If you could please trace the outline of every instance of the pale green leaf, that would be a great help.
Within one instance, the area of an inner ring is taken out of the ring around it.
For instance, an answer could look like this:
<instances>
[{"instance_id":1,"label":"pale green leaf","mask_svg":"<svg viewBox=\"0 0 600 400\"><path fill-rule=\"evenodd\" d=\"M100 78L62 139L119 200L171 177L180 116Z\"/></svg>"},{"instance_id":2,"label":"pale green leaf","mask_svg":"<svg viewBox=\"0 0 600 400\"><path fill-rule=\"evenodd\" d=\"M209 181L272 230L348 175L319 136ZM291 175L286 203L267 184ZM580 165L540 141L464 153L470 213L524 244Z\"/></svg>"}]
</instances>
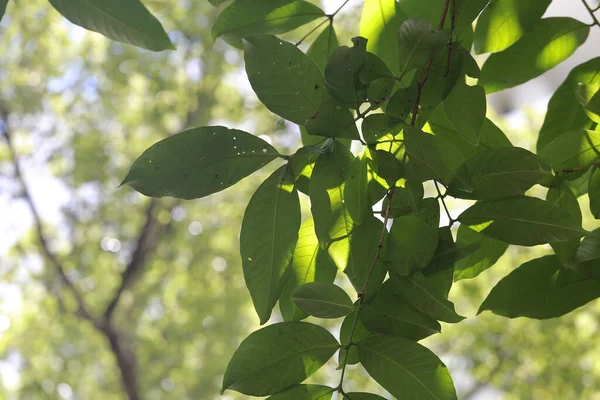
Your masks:
<instances>
[{"instance_id":1,"label":"pale green leaf","mask_svg":"<svg viewBox=\"0 0 600 400\"><path fill-rule=\"evenodd\" d=\"M600 132L587 130L578 130L564 133L557 137L538 152L539 156L551 165L555 171L566 171L586 166L596 161L600 158Z\"/></svg>"},{"instance_id":2,"label":"pale green leaf","mask_svg":"<svg viewBox=\"0 0 600 400\"><path fill-rule=\"evenodd\" d=\"M600 123L600 83L595 83L593 84L583 84L579 86L576 93L576 97L584 108L587 115L590 119L596 123Z\"/></svg>"},{"instance_id":3,"label":"pale green leaf","mask_svg":"<svg viewBox=\"0 0 600 400\"><path fill-rule=\"evenodd\" d=\"M333 25L327 24L325 28L313 42L306 53L317 65L322 73L324 74L326 65L334 51L339 47L338 39Z\"/></svg>"},{"instance_id":4,"label":"pale green leaf","mask_svg":"<svg viewBox=\"0 0 600 400\"><path fill-rule=\"evenodd\" d=\"M455 281L474 278L495 264L498 260L506 251L509 245L499 240L486 236L471 229L467 226L462 224L458 227L457 242L460 245L477 244L478 248L475 251L456 263L454 277Z\"/></svg>"}]
</instances>

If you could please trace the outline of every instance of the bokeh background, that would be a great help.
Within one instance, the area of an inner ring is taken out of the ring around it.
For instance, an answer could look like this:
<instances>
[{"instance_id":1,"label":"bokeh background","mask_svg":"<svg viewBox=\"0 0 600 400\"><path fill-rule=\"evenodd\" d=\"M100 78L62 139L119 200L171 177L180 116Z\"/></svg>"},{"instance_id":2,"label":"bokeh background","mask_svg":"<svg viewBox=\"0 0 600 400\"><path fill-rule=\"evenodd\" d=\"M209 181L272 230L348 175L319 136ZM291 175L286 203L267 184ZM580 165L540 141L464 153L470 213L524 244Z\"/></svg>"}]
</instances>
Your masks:
<instances>
[{"instance_id":1,"label":"bokeh background","mask_svg":"<svg viewBox=\"0 0 600 400\"><path fill-rule=\"evenodd\" d=\"M198 201L150 200L119 184L134 159L155 141L190 127L221 124L246 130L271 141L282 153L291 153L301 145L297 126L284 123L260 105L246 80L241 53L220 41L213 43L209 29L219 12L205 0L144 0L145 5L160 19L178 50L153 53L111 41L68 23L43 0L11 0L0 27L0 399L127 399L116 359L117 352L135 375L140 399L241 399L234 393L218 394L225 366L240 341L258 326L242 276L238 247L239 228L245 205L269 170L260 171L226 191ZM424 340L448 365L461 399L600 399L600 302L593 302L561 318L550 320L507 319L487 313L474 317L479 304L498 280L523 262L549 252L546 246L530 248L512 246L498 264L477 278L456 283L450 293L459 313L469 318L457 325L443 325L443 333ZM532 149L550 96L572 67L599 54L600 34L593 28L590 38L571 59L528 84L491 96L488 114L503 129L514 144ZM357 32L361 1L351 0L335 23L341 43L346 44ZM131 276L112 315L111 336L90 322L85 315L102 315L119 289L124 270ZM589 23L589 17L579 0L555 0L546 15L568 15ZM350 388L381 391L366 379L360 368L349 368ZM337 377L334 361L310 380L324 382ZM326 12L336 10L342 0L320 1ZM591 230L599 225L588 214L583 226ZM82 311L73 294L73 287L86 306ZM310 25L288 35L299 38ZM451 204L454 214L464 205L457 202ZM585 196L579 199L586 211Z\"/></svg>"}]
</instances>

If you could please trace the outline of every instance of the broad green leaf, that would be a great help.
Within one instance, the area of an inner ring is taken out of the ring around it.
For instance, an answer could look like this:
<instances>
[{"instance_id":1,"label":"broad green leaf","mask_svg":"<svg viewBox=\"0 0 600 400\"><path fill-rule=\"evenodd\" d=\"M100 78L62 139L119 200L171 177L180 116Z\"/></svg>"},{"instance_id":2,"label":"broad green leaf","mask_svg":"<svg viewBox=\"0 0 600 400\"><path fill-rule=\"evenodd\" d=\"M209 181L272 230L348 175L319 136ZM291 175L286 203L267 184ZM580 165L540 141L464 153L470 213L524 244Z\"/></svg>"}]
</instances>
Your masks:
<instances>
[{"instance_id":1,"label":"broad green leaf","mask_svg":"<svg viewBox=\"0 0 600 400\"><path fill-rule=\"evenodd\" d=\"M367 172L369 159L364 155L360 158L356 158L353 163L350 169L349 175L344 187L344 199L348 212L356 225L361 225L366 217L372 213L372 208L369 202L368 195L368 177Z\"/></svg>"},{"instance_id":2,"label":"broad green leaf","mask_svg":"<svg viewBox=\"0 0 600 400\"><path fill-rule=\"evenodd\" d=\"M506 251L509 245L499 240L486 236L471 229L468 226L461 224L458 229L457 238L457 244L461 245L466 244L478 244L477 250L455 264L454 280L470 279L475 277L495 264L498 260Z\"/></svg>"},{"instance_id":3,"label":"broad green leaf","mask_svg":"<svg viewBox=\"0 0 600 400\"><path fill-rule=\"evenodd\" d=\"M283 41L272 35L257 35L246 38L244 49L244 57L246 65L246 72L253 89L262 103L270 110L285 119L301 125L315 116L320 106L324 88L323 77L314 61L291 43Z\"/></svg>"},{"instance_id":4,"label":"broad green leaf","mask_svg":"<svg viewBox=\"0 0 600 400\"><path fill-rule=\"evenodd\" d=\"M600 83L596 83L592 84L584 84L580 85L576 92L576 96L580 103L583 107L587 115L590 119L596 123L600 123Z\"/></svg>"},{"instance_id":5,"label":"broad green leaf","mask_svg":"<svg viewBox=\"0 0 600 400\"><path fill-rule=\"evenodd\" d=\"M254 306L262 324L266 323L270 317L272 309L275 305L281 294L287 281L286 270L292 258L298 239L298 231L300 227L301 215L299 198L294 186L294 179L286 164L273 173L257 190L252 197L245 211L240 234L240 250L245 281L252 298Z\"/></svg>"},{"instance_id":6,"label":"broad green leaf","mask_svg":"<svg viewBox=\"0 0 600 400\"><path fill-rule=\"evenodd\" d=\"M175 49L160 23L139 0L49 0L53 7L57 10L69 21L86 29L100 33L110 39L129 44L154 51L158 51L170 49Z\"/></svg>"},{"instance_id":7,"label":"broad green leaf","mask_svg":"<svg viewBox=\"0 0 600 400\"><path fill-rule=\"evenodd\" d=\"M408 72L417 67L423 66L443 48L450 41L450 32L443 30L434 32L431 24L429 21L418 19L409 19L401 24L398 35L398 57L400 69L399 77L402 77Z\"/></svg>"},{"instance_id":8,"label":"broad green leaf","mask_svg":"<svg viewBox=\"0 0 600 400\"><path fill-rule=\"evenodd\" d=\"M370 154L376 167L376 174L387 182L388 186L392 186L404 175L405 169L404 164L395 155L388 151L382 150L370 150Z\"/></svg>"},{"instance_id":9,"label":"broad green leaf","mask_svg":"<svg viewBox=\"0 0 600 400\"><path fill-rule=\"evenodd\" d=\"M238 48L242 48L242 39L252 35L268 33L277 34L287 32L321 17L325 17L325 13L318 7L306 1L298 0L246 0L242 1L236 1L223 10L213 25L212 32L214 40L222 36L226 41Z\"/></svg>"},{"instance_id":10,"label":"broad green leaf","mask_svg":"<svg viewBox=\"0 0 600 400\"><path fill-rule=\"evenodd\" d=\"M298 287L293 291L291 297L295 304L308 314L320 318L338 318L347 315L354 310L353 303L345 291L332 283L316 282L311 282Z\"/></svg>"},{"instance_id":11,"label":"broad green leaf","mask_svg":"<svg viewBox=\"0 0 600 400\"><path fill-rule=\"evenodd\" d=\"M466 210L458 217L458 221L483 234L510 244L530 246L560 241L566 241L586 235L587 233L570 213L556 207L551 203L536 198L520 195L502 199L478 202Z\"/></svg>"},{"instance_id":12,"label":"broad green leaf","mask_svg":"<svg viewBox=\"0 0 600 400\"><path fill-rule=\"evenodd\" d=\"M1 21L5 13L8 2L8 0L0 0L0 21Z\"/></svg>"},{"instance_id":13,"label":"broad green leaf","mask_svg":"<svg viewBox=\"0 0 600 400\"><path fill-rule=\"evenodd\" d=\"M421 220L428 224L433 228L438 229L440 224L440 205L437 198L427 197L422 200L420 208L416 214Z\"/></svg>"},{"instance_id":14,"label":"broad green leaf","mask_svg":"<svg viewBox=\"0 0 600 400\"><path fill-rule=\"evenodd\" d=\"M554 183L547 192L546 201L556 205L554 206L569 213L580 225L582 221L582 214L577 199L565 182L560 179L556 179ZM551 242L550 244L558 258L564 266L569 266L573 261L580 242L580 238L575 238L568 241L560 242Z\"/></svg>"},{"instance_id":15,"label":"broad green leaf","mask_svg":"<svg viewBox=\"0 0 600 400\"><path fill-rule=\"evenodd\" d=\"M423 185L419 182L405 181L404 187L397 187L394 189L394 193L392 197L392 202L390 208L390 217L395 218L412 213L418 213L424 193ZM387 199L383 204L383 209L387 209Z\"/></svg>"},{"instance_id":16,"label":"broad green leaf","mask_svg":"<svg viewBox=\"0 0 600 400\"><path fill-rule=\"evenodd\" d=\"M487 108L485 92L482 86L469 86L463 83L459 82L454 87L443 102L443 107L446 115L450 123L456 132L467 142L474 145L479 145L480 130L485 118Z\"/></svg>"},{"instance_id":17,"label":"broad green leaf","mask_svg":"<svg viewBox=\"0 0 600 400\"><path fill-rule=\"evenodd\" d=\"M455 16L455 22L456 28L463 28L463 32L467 26L470 29L473 22L488 4L489 0L463 0L452 4L457 8L453 12ZM451 18L446 18L446 28L451 24ZM469 47L466 49L470 49L470 45Z\"/></svg>"},{"instance_id":18,"label":"broad green leaf","mask_svg":"<svg viewBox=\"0 0 600 400\"><path fill-rule=\"evenodd\" d=\"M491 2L483 11L477 21L474 36L474 46L476 54L489 53L495 53L503 50L509 47L513 44L528 30L537 23L544 13L552 0L519 1L517 0L497 0Z\"/></svg>"},{"instance_id":19,"label":"broad green leaf","mask_svg":"<svg viewBox=\"0 0 600 400\"><path fill-rule=\"evenodd\" d=\"M548 144L563 133L583 129L588 129L592 123L587 116L575 97L576 91L579 84L587 84L600 83L600 57L590 60L572 69L565 80L554 93L549 102L546 115L538 137L537 146L538 153Z\"/></svg>"},{"instance_id":20,"label":"broad green leaf","mask_svg":"<svg viewBox=\"0 0 600 400\"><path fill-rule=\"evenodd\" d=\"M267 398L267 400L291 400L289 399L298 400L330 400L335 390L327 386L319 385L309 384L307 385L295 385Z\"/></svg>"},{"instance_id":21,"label":"broad green leaf","mask_svg":"<svg viewBox=\"0 0 600 400\"><path fill-rule=\"evenodd\" d=\"M540 75L544 72L551 69L569 57L586 40L589 33L589 26L572 18L558 17L541 19L514 44L502 52L493 54L487 59L482 68L479 84L484 86L487 94L513 87L526 82Z\"/></svg>"},{"instance_id":22,"label":"broad green leaf","mask_svg":"<svg viewBox=\"0 0 600 400\"><path fill-rule=\"evenodd\" d=\"M279 307L283 318L287 321L300 320L308 316L308 315L295 305L291 299L291 294L296 287L312 282L318 282L333 283L336 276L337 268L325 250L321 249L314 230L314 220L311 218L302 224L300 229L297 243L293 255L291 267L291 275L279 300Z\"/></svg>"},{"instance_id":23,"label":"broad green leaf","mask_svg":"<svg viewBox=\"0 0 600 400\"><path fill-rule=\"evenodd\" d=\"M388 249L387 259L390 263L392 268L401 275L408 275L423 268L430 262L434 255L438 242L438 229L417 216L411 214L395 218L387 241Z\"/></svg>"},{"instance_id":24,"label":"broad green leaf","mask_svg":"<svg viewBox=\"0 0 600 400\"><path fill-rule=\"evenodd\" d=\"M600 219L600 167L595 166L592 170L589 180L588 190L590 210L595 219Z\"/></svg>"},{"instance_id":25,"label":"broad green leaf","mask_svg":"<svg viewBox=\"0 0 600 400\"><path fill-rule=\"evenodd\" d=\"M402 121L383 114L371 114L362 120L361 129L364 140L368 143L373 143L389 135L394 136L401 132L404 125Z\"/></svg>"},{"instance_id":26,"label":"broad green leaf","mask_svg":"<svg viewBox=\"0 0 600 400\"><path fill-rule=\"evenodd\" d=\"M334 28L332 24L327 24L325 28L314 41L309 48L306 53L317 65L322 73L324 74L326 65L334 51L339 47L338 39Z\"/></svg>"},{"instance_id":27,"label":"broad green leaf","mask_svg":"<svg viewBox=\"0 0 600 400\"><path fill-rule=\"evenodd\" d=\"M357 316L357 312L354 311L345 317L340 329L340 343L344 346L351 343L355 343L367 337L372 334L363 324L360 318L356 322L356 326L354 326ZM344 363L351 365L357 364L359 362L355 346L351 346L347 349L341 348L339 354L339 366L343 367ZM354 327L354 333L352 339L350 337L353 327Z\"/></svg>"},{"instance_id":28,"label":"broad green leaf","mask_svg":"<svg viewBox=\"0 0 600 400\"><path fill-rule=\"evenodd\" d=\"M417 341L441 331L439 323L408 304L398 296L393 293L392 281L386 281L377 295L370 303L365 304L362 312L360 316L362 322L369 331L390 336L397 336Z\"/></svg>"},{"instance_id":29,"label":"broad green leaf","mask_svg":"<svg viewBox=\"0 0 600 400\"><path fill-rule=\"evenodd\" d=\"M478 313L489 310L498 315L513 318L524 316L530 318L543 319L559 317L599 297L600 293L600 282L586 279L574 272L564 268L556 256L547 256L533 260L521 265L498 283L492 290L479 309Z\"/></svg>"},{"instance_id":30,"label":"broad green leaf","mask_svg":"<svg viewBox=\"0 0 600 400\"><path fill-rule=\"evenodd\" d=\"M330 150L320 155L315 165L310 181L309 188L311 203L311 211L315 221L315 232L322 246L334 239L347 236L352 229L354 225L344 201L344 183L348 176L352 164L355 158L350 151L339 142L334 141Z\"/></svg>"},{"instance_id":31,"label":"broad green leaf","mask_svg":"<svg viewBox=\"0 0 600 400\"><path fill-rule=\"evenodd\" d=\"M331 56L325 68L325 83L328 93L335 99L349 107L358 108L366 99L366 84L362 83L359 78L359 71L365 66L367 56L366 47L367 40L361 37L356 37L352 39L353 47L343 46L339 47Z\"/></svg>"},{"instance_id":32,"label":"broad green leaf","mask_svg":"<svg viewBox=\"0 0 600 400\"><path fill-rule=\"evenodd\" d=\"M345 399L352 400L386 400L386 399L378 395L369 393L361 392L351 392L346 394Z\"/></svg>"},{"instance_id":33,"label":"broad green leaf","mask_svg":"<svg viewBox=\"0 0 600 400\"><path fill-rule=\"evenodd\" d=\"M465 162L469 175L472 192L467 194L467 198L484 200L502 198L524 193L535 184L551 176L551 167L536 155L524 149L517 147L498 147L496 148L482 149L476 153Z\"/></svg>"},{"instance_id":34,"label":"broad green leaf","mask_svg":"<svg viewBox=\"0 0 600 400\"><path fill-rule=\"evenodd\" d=\"M417 343L398 337L388 337L380 335L375 335L358 343L358 353L362 364L369 374L373 378L396 398L403 399L436 400L456 400L457 397L452 379L446 367L438 357L428 349Z\"/></svg>"},{"instance_id":35,"label":"broad green leaf","mask_svg":"<svg viewBox=\"0 0 600 400\"><path fill-rule=\"evenodd\" d=\"M359 78L361 82L368 84L367 93L367 98L374 103L381 103L388 99L393 91L396 82L396 78L382 59L374 54L367 51L367 54L365 64L359 73Z\"/></svg>"},{"instance_id":36,"label":"broad green leaf","mask_svg":"<svg viewBox=\"0 0 600 400\"><path fill-rule=\"evenodd\" d=\"M591 279L600 280L600 229L596 229L590 236L584 238L577 249L574 262L569 267L571 270L575 271L582 276Z\"/></svg>"},{"instance_id":37,"label":"broad green leaf","mask_svg":"<svg viewBox=\"0 0 600 400\"><path fill-rule=\"evenodd\" d=\"M223 379L222 392L228 389L232 389L244 394L254 396L264 396L274 394L290 386L301 382L322 367L338 349L339 345L335 338L324 328L319 326L302 322L290 322L270 325L252 333L240 344L229 363Z\"/></svg>"},{"instance_id":38,"label":"broad green leaf","mask_svg":"<svg viewBox=\"0 0 600 400\"><path fill-rule=\"evenodd\" d=\"M451 184L455 185L468 192L472 191L464 165L464 159L459 151L448 142L436 136L425 133L417 129L406 127L404 130L404 136L406 148L406 152L409 158L406 168L406 175L407 179L422 181L433 179L437 179L443 182L447 187Z\"/></svg>"},{"instance_id":39,"label":"broad green leaf","mask_svg":"<svg viewBox=\"0 0 600 400\"><path fill-rule=\"evenodd\" d=\"M564 133L553 140L539 151L539 156L551 165L554 171L564 171L569 172L569 170L576 168L584 167L596 161L600 158L600 132L587 130L578 130Z\"/></svg>"},{"instance_id":40,"label":"broad green leaf","mask_svg":"<svg viewBox=\"0 0 600 400\"><path fill-rule=\"evenodd\" d=\"M420 272L416 272L410 276L392 275L392 280L395 286L396 292L409 304L430 317L437 320L452 323L456 323L461 321L465 318L456 313L453 303L438 294L435 289L424 275Z\"/></svg>"},{"instance_id":41,"label":"broad green leaf","mask_svg":"<svg viewBox=\"0 0 600 400\"><path fill-rule=\"evenodd\" d=\"M158 197L169 196L186 199L201 198L229 187L251 174L279 156L278 152L264 140L243 131L217 126L210 126L191 129L159 141L144 152L133 164L122 184L127 184L139 192L147 196Z\"/></svg>"},{"instance_id":42,"label":"broad green leaf","mask_svg":"<svg viewBox=\"0 0 600 400\"><path fill-rule=\"evenodd\" d=\"M350 110L343 104L336 100L331 98L325 93L316 114L305 122L305 126L308 134L316 136L339 138L344 138L354 140L360 139L354 118Z\"/></svg>"},{"instance_id":43,"label":"broad green leaf","mask_svg":"<svg viewBox=\"0 0 600 400\"><path fill-rule=\"evenodd\" d=\"M412 86L408 88L400 88L393 94L388 103L385 112L388 115L403 121L407 121L408 117L412 113L418 94L418 90L416 86Z\"/></svg>"}]
</instances>

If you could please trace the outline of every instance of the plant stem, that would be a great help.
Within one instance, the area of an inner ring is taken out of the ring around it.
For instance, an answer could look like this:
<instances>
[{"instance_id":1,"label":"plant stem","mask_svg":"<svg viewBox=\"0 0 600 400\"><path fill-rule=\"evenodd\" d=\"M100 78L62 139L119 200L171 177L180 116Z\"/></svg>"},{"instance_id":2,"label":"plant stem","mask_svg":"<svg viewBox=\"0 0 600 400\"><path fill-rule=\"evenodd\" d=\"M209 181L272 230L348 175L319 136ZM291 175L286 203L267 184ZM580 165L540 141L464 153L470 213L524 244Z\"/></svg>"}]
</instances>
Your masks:
<instances>
[{"instance_id":1,"label":"plant stem","mask_svg":"<svg viewBox=\"0 0 600 400\"><path fill-rule=\"evenodd\" d=\"M596 9L592 9L585 0L581 0L583 4L589 13L593 21L593 23L589 25L592 26L594 26L595 25L599 27L600 27L600 22L596 17L594 14L594 12L599 10L600 8L600 6L599 5Z\"/></svg>"},{"instance_id":2,"label":"plant stem","mask_svg":"<svg viewBox=\"0 0 600 400\"><path fill-rule=\"evenodd\" d=\"M331 17L327 16L326 18L313 28L307 33L297 42L295 44L296 48L313 33L320 27L328 21L330 21Z\"/></svg>"},{"instance_id":3,"label":"plant stem","mask_svg":"<svg viewBox=\"0 0 600 400\"><path fill-rule=\"evenodd\" d=\"M444 199L446 195L441 193L439 186L437 181L434 180L434 182L436 189L438 193L438 197L439 197L442 203L446 213L449 220L449 227L453 227L451 226L457 221L452 218L452 217L446 204Z\"/></svg>"},{"instance_id":4,"label":"plant stem","mask_svg":"<svg viewBox=\"0 0 600 400\"><path fill-rule=\"evenodd\" d=\"M334 13L329 16L332 21L333 19L341 10L349 1L350 0L346 0Z\"/></svg>"}]
</instances>

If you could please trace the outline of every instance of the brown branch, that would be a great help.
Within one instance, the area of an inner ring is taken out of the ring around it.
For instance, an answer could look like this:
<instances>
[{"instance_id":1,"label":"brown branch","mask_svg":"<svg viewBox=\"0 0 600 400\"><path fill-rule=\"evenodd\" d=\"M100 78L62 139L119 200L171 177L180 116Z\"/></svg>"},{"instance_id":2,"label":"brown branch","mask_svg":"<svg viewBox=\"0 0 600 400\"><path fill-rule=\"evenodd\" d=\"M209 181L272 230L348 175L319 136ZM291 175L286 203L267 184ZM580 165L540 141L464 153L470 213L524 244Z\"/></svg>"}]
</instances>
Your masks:
<instances>
[{"instance_id":1,"label":"brown branch","mask_svg":"<svg viewBox=\"0 0 600 400\"><path fill-rule=\"evenodd\" d=\"M451 34L450 39L448 45L448 52L446 68L444 76L446 77L448 76L450 71L451 57L452 51L453 37L455 29L455 14L456 0L452 0L451 22Z\"/></svg>"},{"instance_id":2,"label":"brown branch","mask_svg":"<svg viewBox=\"0 0 600 400\"><path fill-rule=\"evenodd\" d=\"M576 167L569 169L565 169L557 171L555 172L558 174L562 173L565 174L573 173L579 171L584 170L590 167L595 166L599 166L600 162L594 162L581 166Z\"/></svg>"}]
</instances>

